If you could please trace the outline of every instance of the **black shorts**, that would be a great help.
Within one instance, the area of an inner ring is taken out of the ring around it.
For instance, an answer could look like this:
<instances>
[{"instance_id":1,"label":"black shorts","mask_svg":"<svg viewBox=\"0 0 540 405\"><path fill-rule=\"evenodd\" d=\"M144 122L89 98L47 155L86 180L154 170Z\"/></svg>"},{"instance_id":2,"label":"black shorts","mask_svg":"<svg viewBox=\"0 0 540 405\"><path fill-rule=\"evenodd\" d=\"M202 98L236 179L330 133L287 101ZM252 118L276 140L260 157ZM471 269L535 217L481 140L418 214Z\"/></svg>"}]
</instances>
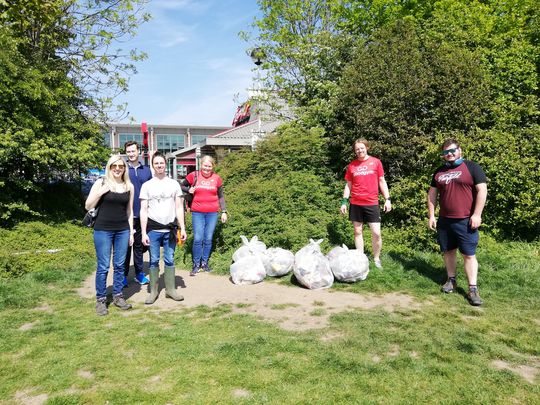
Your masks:
<instances>
[{"instance_id":1,"label":"black shorts","mask_svg":"<svg viewBox=\"0 0 540 405\"><path fill-rule=\"evenodd\" d=\"M349 220L357 222L366 223L381 223L381 218L379 205L363 206L358 205L350 204L349 213Z\"/></svg>"}]
</instances>

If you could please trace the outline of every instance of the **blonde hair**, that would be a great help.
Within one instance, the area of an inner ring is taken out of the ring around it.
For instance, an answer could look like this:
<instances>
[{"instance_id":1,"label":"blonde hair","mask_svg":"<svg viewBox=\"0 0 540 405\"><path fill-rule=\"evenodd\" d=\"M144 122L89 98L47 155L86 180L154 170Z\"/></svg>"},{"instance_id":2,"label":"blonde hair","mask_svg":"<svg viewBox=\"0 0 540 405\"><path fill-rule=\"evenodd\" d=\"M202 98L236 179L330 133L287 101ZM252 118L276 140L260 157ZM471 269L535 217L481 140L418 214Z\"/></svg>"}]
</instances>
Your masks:
<instances>
[{"instance_id":1,"label":"blonde hair","mask_svg":"<svg viewBox=\"0 0 540 405\"><path fill-rule=\"evenodd\" d=\"M128 168L123 158L119 155L112 155L107 162L105 170L105 181L109 186L110 190L114 192L124 192L130 190L131 182L129 176ZM124 171L122 175L122 183L120 184L115 180L112 172L110 166L120 160L124 166Z\"/></svg>"},{"instance_id":2,"label":"blonde hair","mask_svg":"<svg viewBox=\"0 0 540 405\"><path fill-rule=\"evenodd\" d=\"M201 158L201 165L205 162L207 161L211 163L213 167L215 166L215 162L214 158L208 155L206 155Z\"/></svg>"}]
</instances>

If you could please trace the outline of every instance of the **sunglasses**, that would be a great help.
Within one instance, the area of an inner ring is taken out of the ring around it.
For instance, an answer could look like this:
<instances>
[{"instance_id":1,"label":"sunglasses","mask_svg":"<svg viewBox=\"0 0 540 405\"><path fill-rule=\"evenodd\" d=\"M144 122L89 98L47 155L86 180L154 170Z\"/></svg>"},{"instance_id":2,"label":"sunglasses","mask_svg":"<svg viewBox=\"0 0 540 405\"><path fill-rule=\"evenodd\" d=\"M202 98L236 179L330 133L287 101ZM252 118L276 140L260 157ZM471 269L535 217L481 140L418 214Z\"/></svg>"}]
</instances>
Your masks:
<instances>
[{"instance_id":1,"label":"sunglasses","mask_svg":"<svg viewBox=\"0 0 540 405\"><path fill-rule=\"evenodd\" d=\"M452 149L443 150L441 153L442 156L445 156L449 154L455 154L458 149L459 148L450 148Z\"/></svg>"},{"instance_id":2,"label":"sunglasses","mask_svg":"<svg viewBox=\"0 0 540 405\"><path fill-rule=\"evenodd\" d=\"M112 169L124 169L125 167L125 165L123 164L113 164L109 167Z\"/></svg>"}]
</instances>

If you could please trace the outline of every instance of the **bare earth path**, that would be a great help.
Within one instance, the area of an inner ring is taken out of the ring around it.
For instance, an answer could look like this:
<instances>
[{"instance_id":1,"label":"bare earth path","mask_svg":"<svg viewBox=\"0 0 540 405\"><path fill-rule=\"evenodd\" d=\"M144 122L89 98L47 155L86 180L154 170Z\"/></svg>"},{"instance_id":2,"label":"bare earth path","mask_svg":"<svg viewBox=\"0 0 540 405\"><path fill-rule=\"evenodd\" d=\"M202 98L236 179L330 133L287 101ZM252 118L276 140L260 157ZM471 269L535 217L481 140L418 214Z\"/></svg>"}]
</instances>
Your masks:
<instances>
[{"instance_id":1,"label":"bare earth path","mask_svg":"<svg viewBox=\"0 0 540 405\"><path fill-rule=\"evenodd\" d=\"M388 311L404 308L419 308L420 304L410 296L397 293L380 295L362 294L324 290L310 290L296 286L285 286L270 282L264 282L253 285L234 285L228 277L212 274L199 274L195 277L190 277L188 271L177 270L176 277L177 290L186 298L181 303L165 298L162 272L160 276L160 294L158 299L151 307L144 304L147 293L147 286L142 286L131 280L128 288L124 290L124 296L134 306L134 310L144 310L152 308L165 309L191 308L201 305L213 307L225 304L232 305L234 313L250 314L275 323L284 329L293 330L304 330L327 327L329 320L329 316L335 313L357 309L367 310L380 307ZM94 275L87 278L78 292L83 298L94 299L95 295ZM112 285L112 271L110 271L108 285Z\"/></svg>"}]
</instances>

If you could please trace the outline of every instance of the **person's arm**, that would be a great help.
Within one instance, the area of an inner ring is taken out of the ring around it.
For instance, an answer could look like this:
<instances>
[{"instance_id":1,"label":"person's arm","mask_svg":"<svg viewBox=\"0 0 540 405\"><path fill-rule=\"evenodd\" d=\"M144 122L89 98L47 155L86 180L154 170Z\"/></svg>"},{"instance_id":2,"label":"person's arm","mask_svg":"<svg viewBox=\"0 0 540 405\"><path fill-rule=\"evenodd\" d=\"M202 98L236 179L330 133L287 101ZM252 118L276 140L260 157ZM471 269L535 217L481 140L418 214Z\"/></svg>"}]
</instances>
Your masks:
<instances>
[{"instance_id":1,"label":"person's arm","mask_svg":"<svg viewBox=\"0 0 540 405\"><path fill-rule=\"evenodd\" d=\"M343 197L341 201L340 211L343 215L347 213L347 200L349 200L351 190L352 186L352 182L347 180L343 191Z\"/></svg>"},{"instance_id":2,"label":"person's arm","mask_svg":"<svg viewBox=\"0 0 540 405\"><path fill-rule=\"evenodd\" d=\"M435 216L435 211L437 204L438 191L436 187L430 187L428 191L427 197L428 219L428 227L432 230L436 230L436 224L437 222Z\"/></svg>"},{"instance_id":3,"label":"person's arm","mask_svg":"<svg viewBox=\"0 0 540 405\"><path fill-rule=\"evenodd\" d=\"M87 198L85 202L85 208L87 211L93 208L95 208L98 203L103 195L110 191L109 187L102 179L98 179L93 185Z\"/></svg>"},{"instance_id":4,"label":"person's arm","mask_svg":"<svg viewBox=\"0 0 540 405\"><path fill-rule=\"evenodd\" d=\"M224 223L227 221L228 217L225 200L224 201L223 187L221 186L217 188L217 193L219 201L219 204L221 212L221 222Z\"/></svg>"},{"instance_id":5,"label":"person's arm","mask_svg":"<svg viewBox=\"0 0 540 405\"><path fill-rule=\"evenodd\" d=\"M476 192L477 192L475 204L473 214L471 217L469 222L472 229L476 229L480 227L482 221L481 217L487 198L487 184L485 183L475 184Z\"/></svg>"},{"instance_id":6,"label":"person's arm","mask_svg":"<svg viewBox=\"0 0 540 405\"><path fill-rule=\"evenodd\" d=\"M190 190L191 185L187 179L188 178L184 178L180 183L180 185L182 192L187 193L189 193L189 188Z\"/></svg>"},{"instance_id":7,"label":"person's arm","mask_svg":"<svg viewBox=\"0 0 540 405\"><path fill-rule=\"evenodd\" d=\"M149 246L150 244L149 238L147 234L148 211L148 200L144 199L141 199L140 202L141 204L139 217L140 219L141 228L142 242L145 246Z\"/></svg>"},{"instance_id":8,"label":"person's arm","mask_svg":"<svg viewBox=\"0 0 540 405\"><path fill-rule=\"evenodd\" d=\"M183 197L180 195L175 198L175 203L177 223L180 228L181 236L181 240L185 241L187 238L187 234L185 228L184 210Z\"/></svg>"},{"instance_id":9,"label":"person's arm","mask_svg":"<svg viewBox=\"0 0 540 405\"><path fill-rule=\"evenodd\" d=\"M379 188L382 194L385 199L384 208L384 212L390 212L392 208L390 196L388 186L384 176L380 176L382 177L379 177Z\"/></svg>"},{"instance_id":10,"label":"person's arm","mask_svg":"<svg viewBox=\"0 0 540 405\"><path fill-rule=\"evenodd\" d=\"M132 246L134 241L134 231L135 233L133 226L133 210L134 192L134 188L133 184L130 184L130 194L129 203L127 209L128 220L129 226L130 231L129 246Z\"/></svg>"}]
</instances>

